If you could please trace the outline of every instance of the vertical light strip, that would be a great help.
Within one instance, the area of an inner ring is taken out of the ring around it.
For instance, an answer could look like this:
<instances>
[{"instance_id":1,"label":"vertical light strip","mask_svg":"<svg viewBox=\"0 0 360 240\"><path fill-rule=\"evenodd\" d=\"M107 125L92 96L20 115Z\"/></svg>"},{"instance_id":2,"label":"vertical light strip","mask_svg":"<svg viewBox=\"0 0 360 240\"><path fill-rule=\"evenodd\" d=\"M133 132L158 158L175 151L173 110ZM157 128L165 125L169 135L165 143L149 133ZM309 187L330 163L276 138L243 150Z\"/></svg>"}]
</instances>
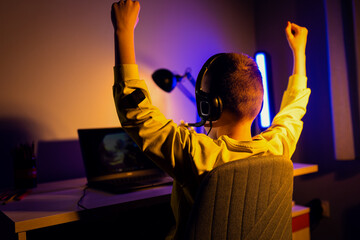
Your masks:
<instances>
[{"instance_id":1,"label":"vertical light strip","mask_svg":"<svg viewBox=\"0 0 360 240\"><path fill-rule=\"evenodd\" d=\"M262 109L260 113L260 126L262 129L267 128L270 126L271 122L269 97L268 86L268 78L266 66L266 58L265 53L261 52L259 52L255 54L255 60L258 66L262 76L262 80L264 91L263 101L263 105Z\"/></svg>"},{"instance_id":2,"label":"vertical light strip","mask_svg":"<svg viewBox=\"0 0 360 240\"><path fill-rule=\"evenodd\" d=\"M324 2L326 7L327 33L328 45L330 92L332 112L333 133L335 154L335 158L338 160L354 160L355 154L353 130L350 100L349 91L345 52L344 46L343 31L341 13L341 5L340 1L325 0Z\"/></svg>"},{"instance_id":3,"label":"vertical light strip","mask_svg":"<svg viewBox=\"0 0 360 240\"><path fill-rule=\"evenodd\" d=\"M359 113L360 111L360 1L356 0L353 0L353 7L354 27L355 46L356 54L356 61L357 65L356 70L357 68L357 84L358 90L357 88L358 98ZM358 123L360 127L360 122L358 122Z\"/></svg>"}]
</instances>

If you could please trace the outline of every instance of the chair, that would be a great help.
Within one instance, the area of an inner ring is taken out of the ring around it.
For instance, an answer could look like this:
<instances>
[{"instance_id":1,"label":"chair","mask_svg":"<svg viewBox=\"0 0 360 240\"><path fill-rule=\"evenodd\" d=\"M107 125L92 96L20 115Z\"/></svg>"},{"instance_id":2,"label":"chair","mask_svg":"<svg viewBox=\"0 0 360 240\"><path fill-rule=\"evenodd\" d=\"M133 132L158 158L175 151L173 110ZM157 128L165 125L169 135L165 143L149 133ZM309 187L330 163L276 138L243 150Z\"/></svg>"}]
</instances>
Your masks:
<instances>
[{"instance_id":1,"label":"chair","mask_svg":"<svg viewBox=\"0 0 360 240\"><path fill-rule=\"evenodd\" d=\"M281 239L292 239L292 219L291 215L293 186L293 165L291 161L281 156L260 156L229 162L213 169L204 179L199 188L189 219L185 235L185 239L191 240L212 239L216 240L229 239L253 240L268 239L280 240Z\"/></svg>"}]
</instances>

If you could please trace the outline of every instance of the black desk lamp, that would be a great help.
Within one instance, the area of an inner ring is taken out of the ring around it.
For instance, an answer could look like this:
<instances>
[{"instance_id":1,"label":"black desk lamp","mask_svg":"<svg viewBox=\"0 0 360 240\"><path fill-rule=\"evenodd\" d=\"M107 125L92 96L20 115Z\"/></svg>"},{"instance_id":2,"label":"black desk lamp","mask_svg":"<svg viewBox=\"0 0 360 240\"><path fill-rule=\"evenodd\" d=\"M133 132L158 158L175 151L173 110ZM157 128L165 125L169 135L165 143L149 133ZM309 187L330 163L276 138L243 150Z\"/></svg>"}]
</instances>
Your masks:
<instances>
[{"instance_id":1,"label":"black desk lamp","mask_svg":"<svg viewBox=\"0 0 360 240\"><path fill-rule=\"evenodd\" d=\"M190 72L190 69L186 69L184 75L173 74L172 72L167 69L162 68L155 71L152 75L152 77L155 83L163 90L167 92L170 92L177 86L183 93L192 103L196 105L196 100L193 93L192 95L181 83L182 79L185 77L189 80L194 87L196 82L194 78L192 76Z\"/></svg>"},{"instance_id":2,"label":"black desk lamp","mask_svg":"<svg viewBox=\"0 0 360 240\"><path fill-rule=\"evenodd\" d=\"M157 69L152 75L152 77L156 84L163 90L167 92L171 92L176 86L178 81L181 81L182 77L183 76L178 75L175 75L170 71L166 69Z\"/></svg>"}]
</instances>

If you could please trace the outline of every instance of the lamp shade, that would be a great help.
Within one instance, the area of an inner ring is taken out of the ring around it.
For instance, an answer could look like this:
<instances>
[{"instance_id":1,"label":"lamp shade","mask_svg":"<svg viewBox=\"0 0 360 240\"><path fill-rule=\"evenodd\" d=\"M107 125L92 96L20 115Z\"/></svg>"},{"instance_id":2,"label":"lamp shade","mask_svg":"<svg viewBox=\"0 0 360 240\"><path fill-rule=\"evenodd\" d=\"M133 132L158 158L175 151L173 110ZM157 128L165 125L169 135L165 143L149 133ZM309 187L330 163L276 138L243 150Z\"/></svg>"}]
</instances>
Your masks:
<instances>
[{"instance_id":1,"label":"lamp shade","mask_svg":"<svg viewBox=\"0 0 360 240\"><path fill-rule=\"evenodd\" d=\"M171 92L175 87L177 83L177 80L174 74L170 71L166 69L157 69L152 75L152 77L156 84L163 90L167 92Z\"/></svg>"}]
</instances>

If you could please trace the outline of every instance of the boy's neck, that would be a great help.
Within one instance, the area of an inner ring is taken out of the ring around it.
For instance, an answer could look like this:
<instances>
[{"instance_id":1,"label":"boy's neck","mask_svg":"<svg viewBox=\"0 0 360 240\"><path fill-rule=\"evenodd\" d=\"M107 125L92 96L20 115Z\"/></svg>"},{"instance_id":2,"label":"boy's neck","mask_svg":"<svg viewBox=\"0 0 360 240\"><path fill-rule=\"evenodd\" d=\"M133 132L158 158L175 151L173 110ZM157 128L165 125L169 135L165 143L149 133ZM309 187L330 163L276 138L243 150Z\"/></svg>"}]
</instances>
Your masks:
<instances>
[{"instance_id":1,"label":"boy's neck","mask_svg":"<svg viewBox=\"0 0 360 240\"><path fill-rule=\"evenodd\" d=\"M231 113L223 112L220 119L217 121L213 123L213 127L209 135L212 139L218 139L221 135L226 135L231 138L238 141L250 141L252 140L251 129L252 122L251 120L245 121L246 120L241 121L237 120L236 119ZM206 128L208 132L208 130L210 129Z\"/></svg>"}]
</instances>

